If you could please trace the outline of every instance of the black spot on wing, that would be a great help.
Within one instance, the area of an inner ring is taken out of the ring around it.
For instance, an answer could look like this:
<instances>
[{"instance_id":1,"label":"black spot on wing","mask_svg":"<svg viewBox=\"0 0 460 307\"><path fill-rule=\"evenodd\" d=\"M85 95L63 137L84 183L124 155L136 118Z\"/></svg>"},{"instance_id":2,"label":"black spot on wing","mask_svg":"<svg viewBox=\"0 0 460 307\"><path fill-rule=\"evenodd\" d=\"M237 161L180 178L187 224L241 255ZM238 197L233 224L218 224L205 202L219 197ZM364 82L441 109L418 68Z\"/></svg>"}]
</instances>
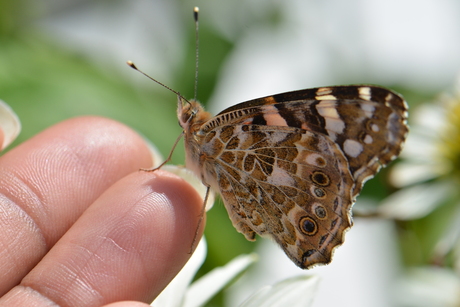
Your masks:
<instances>
[{"instance_id":1,"label":"black spot on wing","mask_svg":"<svg viewBox=\"0 0 460 307\"><path fill-rule=\"evenodd\" d=\"M325 118L318 113L316 106L319 102L315 100L307 100L305 101L300 101L280 103L275 105L279 113L283 118L287 122L288 126L293 127L305 129L306 126L310 128L306 130L316 131L323 134L327 134L325 127L326 123Z\"/></svg>"},{"instance_id":2,"label":"black spot on wing","mask_svg":"<svg viewBox=\"0 0 460 307\"><path fill-rule=\"evenodd\" d=\"M297 118L291 109L287 108L284 104L276 104L275 107L276 107L278 111L280 116L284 119L289 127L292 127L301 128L302 123L301 119Z\"/></svg>"},{"instance_id":3,"label":"black spot on wing","mask_svg":"<svg viewBox=\"0 0 460 307\"><path fill-rule=\"evenodd\" d=\"M252 122L253 125L267 125L267 122L263 114L259 114L255 116L254 115Z\"/></svg>"}]
</instances>

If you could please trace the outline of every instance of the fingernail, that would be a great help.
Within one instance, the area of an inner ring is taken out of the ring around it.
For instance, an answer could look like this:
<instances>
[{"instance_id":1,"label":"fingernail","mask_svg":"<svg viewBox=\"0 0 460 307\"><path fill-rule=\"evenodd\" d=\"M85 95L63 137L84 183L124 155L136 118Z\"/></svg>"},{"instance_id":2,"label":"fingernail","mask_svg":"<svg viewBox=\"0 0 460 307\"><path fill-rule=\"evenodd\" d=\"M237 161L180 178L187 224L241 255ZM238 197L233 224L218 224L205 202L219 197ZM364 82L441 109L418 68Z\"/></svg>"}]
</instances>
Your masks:
<instances>
[{"instance_id":1,"label":"fingernail","mask_svg":"<svg viewBox=\"0 0 460 307\"><path fill-rule=\"evenodd\" d=\"M4 149L14 141L19 134L21 130L21 124L19 119L15 112L11 109L12 108L0 99L0 129L2 130L4 138L3 142L1 145L0 150Z\"/></svg>"}]
</instances>

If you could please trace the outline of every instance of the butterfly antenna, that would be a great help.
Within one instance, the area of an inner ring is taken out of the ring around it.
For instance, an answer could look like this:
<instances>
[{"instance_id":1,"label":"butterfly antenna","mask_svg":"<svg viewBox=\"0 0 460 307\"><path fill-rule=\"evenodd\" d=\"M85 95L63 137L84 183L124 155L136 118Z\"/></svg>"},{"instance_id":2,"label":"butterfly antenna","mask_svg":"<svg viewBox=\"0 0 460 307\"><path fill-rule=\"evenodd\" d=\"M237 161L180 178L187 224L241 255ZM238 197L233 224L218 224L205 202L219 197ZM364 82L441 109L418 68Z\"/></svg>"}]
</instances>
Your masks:
<instances>
[{"instance_id":1,"label":"butterfly antenna","mask_svg":"<svg viewBox=\"0 0 460 307\"><path fill-rule=\"evenodd\" d=\"M127 61L127 64L132 68L145 76L156 83L170 91L174 93L178 96L185 101L190 104L190 102L183 96L177 91L174 90L166 85L155 79L139 69L137 67L132 61Z\"/></svg>"},{"instance_id":2,"label":"butterfly antenna","mask_svg":"<svg viewBox=\"0 0 460 307\"><path fill-rule=\"evenodd\" d=\"M194 7L193 13L194 11L195 29L195 69L194 96L194 100L198 99L197 98L197 93L198 77L199 57L199 23L198 19L199 13L199 9L198 7Z\"/></svg>"}]
</instances>

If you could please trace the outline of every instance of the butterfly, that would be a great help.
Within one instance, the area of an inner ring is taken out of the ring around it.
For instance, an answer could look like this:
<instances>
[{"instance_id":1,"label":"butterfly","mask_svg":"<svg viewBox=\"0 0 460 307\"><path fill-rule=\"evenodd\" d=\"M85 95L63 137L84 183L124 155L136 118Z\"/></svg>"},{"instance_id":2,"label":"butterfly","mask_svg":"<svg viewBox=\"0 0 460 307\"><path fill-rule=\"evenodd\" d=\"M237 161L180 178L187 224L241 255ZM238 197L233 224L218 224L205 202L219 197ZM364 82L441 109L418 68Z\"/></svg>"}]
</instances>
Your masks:
<instances>
[{"instance_id":1,"label":"butterfly","mask_svg":"<svg viewBox=\"0 0 460 307\"><path fill-rule=\"evenodd\" d=\"M204 185L220 194L229 216L235 228L249 240L254 242L256 234L273 239L296 265L305 270L319 264L330 264L334 249L344 242L344 234L352 225L351 208L365 181L374 176L380 169L398 156L408 132L407 121L407 104L400 95L383 87L364 85L350 85L314 88L278 94L243 102L228 108L213 117L195 100L188 101L179 95L177 114L183 131L186 154L186 167L194 172L202 181Z\"/></svg>"}]
</instances>

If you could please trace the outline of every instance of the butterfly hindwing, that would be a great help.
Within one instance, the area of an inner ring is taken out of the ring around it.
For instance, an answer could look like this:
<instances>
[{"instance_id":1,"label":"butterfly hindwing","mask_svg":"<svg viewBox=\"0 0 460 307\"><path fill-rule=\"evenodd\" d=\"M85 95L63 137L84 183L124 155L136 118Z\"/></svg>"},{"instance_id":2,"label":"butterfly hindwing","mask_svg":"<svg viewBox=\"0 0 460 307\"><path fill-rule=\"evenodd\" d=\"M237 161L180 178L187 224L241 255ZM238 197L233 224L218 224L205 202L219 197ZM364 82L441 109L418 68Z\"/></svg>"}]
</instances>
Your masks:
<instances>
[{"instance_id":1,"label":"butterfly hindwing","mask_svg":"<svg viewBox=\"0 0 460 307\"><path fill-rule=\"evenodd\" d=\"M348 170L345 158L328 137L297 128L254 125L233 125L215 128L213 136L202 148L220 148L216 151L205 151L208 160L203 164L204 169L213 168L216 174L215 189L220 192L234 226L249 239L254 239L255 233L272 238L284 249L286 253L298 266L306 268L316 263L328 263L331 258L331 245L338 246L343 242L343 232L351 226L350 210L352 202L348 187L354 183Z\"/></svg>"}]
</instances>

